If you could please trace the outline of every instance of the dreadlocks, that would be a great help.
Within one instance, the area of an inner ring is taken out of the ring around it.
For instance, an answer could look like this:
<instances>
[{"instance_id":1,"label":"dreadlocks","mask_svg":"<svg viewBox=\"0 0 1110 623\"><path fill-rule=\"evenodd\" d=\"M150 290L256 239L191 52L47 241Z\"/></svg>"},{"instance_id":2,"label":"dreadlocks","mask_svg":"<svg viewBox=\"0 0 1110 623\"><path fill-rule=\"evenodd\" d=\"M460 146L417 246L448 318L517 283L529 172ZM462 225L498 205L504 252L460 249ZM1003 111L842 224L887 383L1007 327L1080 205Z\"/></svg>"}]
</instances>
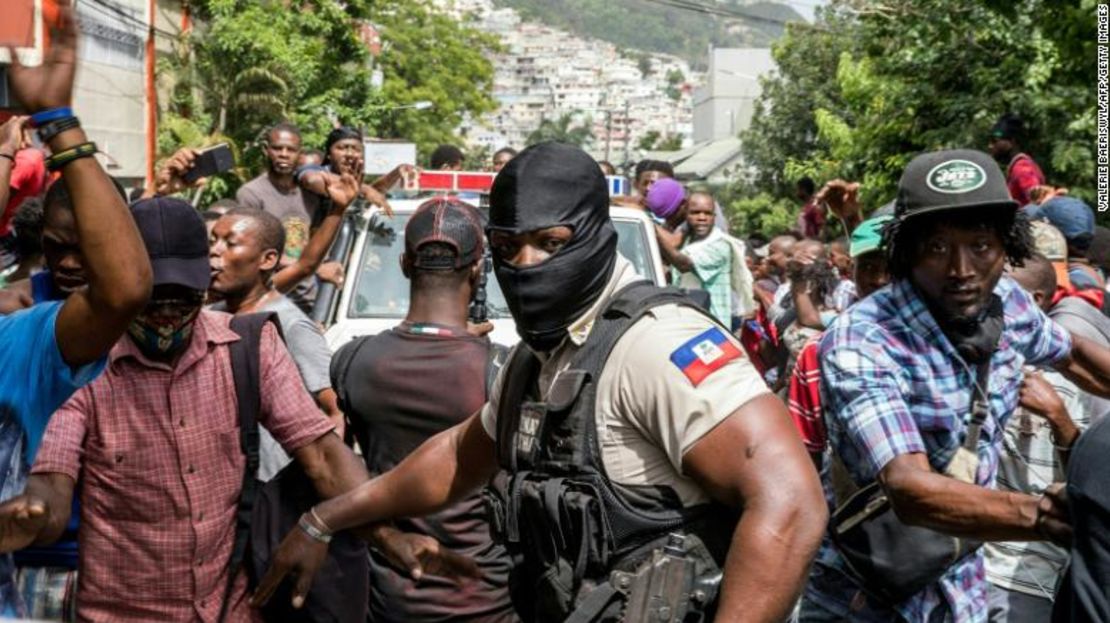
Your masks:
<instances>
[{"instance_id":1,"label":"dreadlocks","mask_svg":"<svg viewBox=\"0 0 1110 623\"><path fill-rule=\"evenodd\" d=\"M918 215L907 221L910 226L904 226L902 219L893 219L883 228L883 245L886 249L890 274L895 279L908 278L912 270L919 248L940 223L963 229L986 229L994 231L999 235L1009 263L1016 268L1022 266L1024 260L1032 256L1035 249L1026 215L1019 210L985 207L980 209L943 211Z\"/></svg>"}]
</instances>

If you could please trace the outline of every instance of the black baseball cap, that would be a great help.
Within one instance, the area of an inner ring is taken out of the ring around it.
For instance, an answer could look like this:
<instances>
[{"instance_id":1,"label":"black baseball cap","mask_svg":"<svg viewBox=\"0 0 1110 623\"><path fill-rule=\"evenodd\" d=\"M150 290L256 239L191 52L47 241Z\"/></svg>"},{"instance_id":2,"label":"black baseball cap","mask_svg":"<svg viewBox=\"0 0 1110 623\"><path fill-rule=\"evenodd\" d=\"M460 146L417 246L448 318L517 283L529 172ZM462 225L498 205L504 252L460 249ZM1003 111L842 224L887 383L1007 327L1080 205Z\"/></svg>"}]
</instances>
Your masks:
<instances>
[{"instance_id":1,"label":"black baseball cap","mask_svg":"<svg viewBox=\"0 0 1110 623\"><path fill-rule=\"evenodd\" d=\"M131 212L147 250L153 270L153 285L175 284L201 291L207 291L211 278L207 229L199 213L187 202L176 198L156 197L135 202L131 207Z\"/></svg>"},{"instance_id":2,"label":"black baseball cap","mask_svg":"<svg viewBox=\"0 0 1110 623\"><path fill-rule=\"evenodd\" d=\"M409 220L405 228L405 248L415 267L422 270L457 270L473 264L482 257L484 249L483 230L479 213L474 207L455 198L444 196L430 200L421 205ZM444 243L456 251L453 257L421 255L420 248L431 242Z\"/></svg>"},{"instance_id":3,"label":"black baseball cap","mask_svg":"<svg viewBox=\"0 0 1110 623\"><path fill-rule=\"evenodd\" d=\"M976 150L963 149L932 152L917 156L908 164L899 183L897 198L895 202L895 216L902 220L925 213L962 208L999 209L1018 209L1018 203L1011 198L1004 175L993 158L987 154Z\"/></svg>"}]
</instances>

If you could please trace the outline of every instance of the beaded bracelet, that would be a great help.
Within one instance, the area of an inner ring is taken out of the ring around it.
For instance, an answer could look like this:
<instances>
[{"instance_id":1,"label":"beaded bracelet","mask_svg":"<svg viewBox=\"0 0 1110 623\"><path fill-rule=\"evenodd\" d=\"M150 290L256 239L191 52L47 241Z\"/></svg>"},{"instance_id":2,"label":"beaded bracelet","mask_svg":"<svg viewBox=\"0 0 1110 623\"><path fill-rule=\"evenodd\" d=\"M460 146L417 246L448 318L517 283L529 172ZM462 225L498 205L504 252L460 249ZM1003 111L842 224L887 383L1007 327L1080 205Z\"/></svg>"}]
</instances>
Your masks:
<instances>
[{"instance_id":1,"label":"beaded bracelet","mask_svg":"<svg viewBox=\"0 0 1110 623\"><path fill-rule=\"evenodd\" d=\"M67 106L40 111L31 115L31 122L33 126L38 127L46 124L50 122L74 116L71 108Z\"/></svg>"},{"instance_id":2,"label":"beaded bracelet","mask_svg":"<svg viewBox=\"0 0 1110 623\"><path fill-rule=\"evenodd\" d=\"M98 152L96 144L92 142L86 142L52 155L46 161L47 168L51 171L56 171L68 164L78 159L92 156Z\"/></svg>"},{"instance_id":3,"label":"beaded bracelet","mask_svg":"<svg viewBox=\"0 0 1110 623\"><path fill-rule=\"evenodd\" d=\"M67 130L80 127L80 122L75 116L68 117L52 121L38 127L37 132L40 139L43 143L47 143L59 134Z\"/></svg>"},{"instance_id":4,"label":"beaded bracelet","mask_svg":"<svg viewBox=\"0 0 1110 623\"><path fill-rule=\"evenodd\" d=\"M332 535L322 531L315 526L309 521L307 512L301 516L298 522L298 527L311 538L316 541L323 543L329 543L332 539Z\"/></svg>"}]
</instances>

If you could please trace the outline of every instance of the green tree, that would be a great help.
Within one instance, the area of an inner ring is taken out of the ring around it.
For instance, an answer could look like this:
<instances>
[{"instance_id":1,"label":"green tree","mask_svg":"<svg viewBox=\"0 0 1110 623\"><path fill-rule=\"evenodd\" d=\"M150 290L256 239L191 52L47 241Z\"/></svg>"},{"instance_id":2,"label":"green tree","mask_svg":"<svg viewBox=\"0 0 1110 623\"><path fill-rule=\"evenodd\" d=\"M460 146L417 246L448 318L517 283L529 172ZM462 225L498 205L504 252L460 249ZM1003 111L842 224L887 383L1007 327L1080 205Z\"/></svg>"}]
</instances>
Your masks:
<instances>
[{"instance_id":1,"label":"green tree","mask_svg":"<svg viewBox=\"0 0 1110 623\"><path fill-rule=\"evenodd\" d=\"M678 135L671 135L664 138L656 144L656 149L662 151L677 151L682 149L682 137Z\"/></svg>"},{"instance_id":2,"label":"green tree","mask_svg":"<svg viewBox=\"0 0 1110 623\"><path fill-rule=\"evenodd\" d=\"M752 183L742 184L741 196L753 197L761 193L788 198L793 180L807 174L820 181L836 176L861 181L863 204L871 209L893 198L903 166L917 153L934 149L964 147L985 149L990 127L1002 112L1014 112L1025 118L1030 133L1023 147L1039 161L1050 183L1071 187L1072 193L1089 200L1094 196L1094 91L1090 82L1095 3L1091 0L1066 3L1043 0L1004 2L997 0L837 0L820 13L815 26L792 25L772 50L780 71L766 83L751 128L742 135L746 160L756 172Z\"/></svg>"},{"instance_id":3,"label":"green tree","mask_svg":"<svg viewBox=\"0 0 1110 623\"><path fill-rule=\"evenodd\" d=\"M161 63L162 76L171 90L161 121L160 150L164 156L183 145L194 146L225 140L233 144L243 168L225 179L227 192L263 163L259 143L263 129L285 118L301 126L306 146L321 146L335 122L362 128L371 136L402 137L416 141L423 154L441 142L457 142L455 130L466 116L478 116L497 106L491 95L493 70L484 53L496 48L495 40L434 10L425 0L349 0L343 4L332 0L191 0L197 27L175 44L173 53ZM373 59L357 34L360 24L373 21L388 46L379 59ZM432 111L398 108L424 99L433 103ZM385 81L380 89L373 88L370 77L375 68L382 71Z\"/></svg>"},{"instance_id":4,"label":"green tree","mask_svg":"<svg viewBox=\"0 0 1110 623\"><path fill-rule=\"evenodd\" d=\"M553 120L544 118L537 128L527 137L526 142L528 146L547 141L556 141L582 147L590 146L594 139L588 118L582 123L576 123L575 113L566 113Z\"/></svg>"},{"instance_id":5,"label":"green tree","mask_svg":"<svg viewBox=\"0 0 1110 623\"><path fill-rule=\"evenodd\" d=\"M641 151L651 151L656 149L656 146L659 141L661 136L659 131L655 130L649 130L641 137L637 144L637 148Z\"/></svg>"}]
</instances>

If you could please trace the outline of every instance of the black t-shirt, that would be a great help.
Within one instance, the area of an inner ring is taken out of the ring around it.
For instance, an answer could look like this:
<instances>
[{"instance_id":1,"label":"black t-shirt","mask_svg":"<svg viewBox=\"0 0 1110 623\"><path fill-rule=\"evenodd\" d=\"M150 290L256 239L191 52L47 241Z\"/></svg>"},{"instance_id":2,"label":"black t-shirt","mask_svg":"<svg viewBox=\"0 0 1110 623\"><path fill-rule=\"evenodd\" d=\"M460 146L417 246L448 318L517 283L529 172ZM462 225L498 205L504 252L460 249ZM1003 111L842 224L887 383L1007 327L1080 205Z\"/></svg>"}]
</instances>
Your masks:
<instances>
[{"instance_id":1,"label":"black t-shirt","mask_svg":"<svg viewBox=\"0 0 1110 623\"><path fill-rule=\"evenodd\" d=\"M1058 623L1101 622L1110 621L1110 463L1105 458L1110 455L1110 418L1104 418L1084 432L1077 442L1069 461L1067 490L1074 535L1070 556L1070 569L1060 586L1053 618Z\"/></svg>"},{"instance_id":2,"label":"black t-shirt","mask_svg":"<svg viewBox=\"0 0 1110 623\"><path fill-rule=\"evenodd\" d=\"M360 338L342 347L334 356L331 369L332 386L338 392L370 472L381 473L391 469L430 437L465 420L479 410L486 400L486 378L490 344L486 338L475 338L460 330L428 324L404 325L377 335ZM515 620L506 586L510 562L503 549L492 543L480 492L433 516L395 522L400 530L430 535L452 550L476 560L485 577L461 588L449 580L426 576L417 584L391 569L376 553L371 568L371 611L374 621L467 621L498 622Z\"/></svg>"}]
</instances>

